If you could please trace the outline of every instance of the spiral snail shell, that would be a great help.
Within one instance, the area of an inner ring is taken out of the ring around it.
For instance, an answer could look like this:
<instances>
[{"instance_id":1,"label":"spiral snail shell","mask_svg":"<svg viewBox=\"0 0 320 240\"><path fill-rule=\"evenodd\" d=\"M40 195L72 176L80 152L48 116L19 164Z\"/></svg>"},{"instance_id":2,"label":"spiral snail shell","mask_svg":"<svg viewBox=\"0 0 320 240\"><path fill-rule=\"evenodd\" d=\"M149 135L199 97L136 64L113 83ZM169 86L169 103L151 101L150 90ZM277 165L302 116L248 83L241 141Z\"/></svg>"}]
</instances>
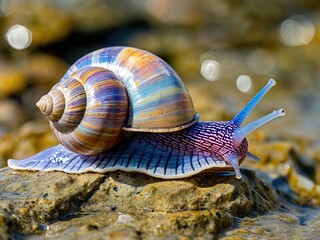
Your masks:
<instances>
[{"instance_id":1,"label":"spiral snail shell","mask_svg":"<svg viewBox=\"0 0 320 240\"><path fill-rule=\"evenodd\" d=\"M158 57L148 52L139 49L127 47L111 47L95 51L82 57L74 64L70 68L60 81L52 88L50 92L39 100L37 105L43 114L48 118L51 127L60 144L23 160L8 160L8 166L14 169L50 171L56 170L71 173L81 173L90 171L99 172L105 172L118 170L142 172L158 178L181 178L190 176L203 171L219 171L234 168L237 178L241 178L239 167L246 156L257 159L254 155L248 152L248 145L246 137L252 131L277 117L284 115L284 110L280 109L242 127L242 123L257 104L275 83L272 79L238 114L234 119L226 122L198 122L199 115L195 112L191 98L185 86L177 74L168 64Z\"/></svg>"},{"instance_id":2,"label":"spiral snail shell","mask_svg":"<svg viewBox=\"0 0 320 240\"><path fill-rule=\"evenodd\" d=\"M198 120L198 116L194 110L192 102L187 90L177 74L162 60L156 56L139 49L115 47L99 50L79 60L52 89L48 94L41 98L37 104L41 111L48 117L52 129L58 140L67 148L72 151L87 155L93 155L103 152L116 144L120 139L123 133L123 127L126 131L169 132L188 127Z\"/></svg>"}]
</instances>

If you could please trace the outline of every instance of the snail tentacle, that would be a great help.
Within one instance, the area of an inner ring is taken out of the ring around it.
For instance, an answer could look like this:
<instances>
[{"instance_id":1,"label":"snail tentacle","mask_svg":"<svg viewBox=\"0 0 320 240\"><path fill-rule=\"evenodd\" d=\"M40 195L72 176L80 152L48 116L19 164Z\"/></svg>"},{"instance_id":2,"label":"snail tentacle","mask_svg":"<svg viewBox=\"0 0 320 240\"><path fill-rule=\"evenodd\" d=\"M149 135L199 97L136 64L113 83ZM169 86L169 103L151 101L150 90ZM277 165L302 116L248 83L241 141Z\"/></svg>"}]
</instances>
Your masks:
<instances>
[{"instance_id":1,"label":"snail tentacle","mask_svg":"<svg viewBox=\"0 0 320 240\"><path fill-rule=\"evenodd\" d=\"M272 79L270 79L268 83L251 99L239 113L235 116L233 120L234 124L238 127L240 127L245 120L256 106L262 99L265 95L272 87L276 85L276 81Z\"/></svg>"},{"instance_id":2,"label":"snail tentacle","mask_svg":"<svg viewBox=\"0 0 320 240\"><path fill-rule=\"evenodd\" d=\"M247 155L247 157L255 161L259 161L260 159L261 158L257 156L250 152L248 152Z\"/></svg>"},{"instance_id":3,"label":"snail tentacle","mask_svg":"<svg viewBox=\"0 0 320 240\"><path fill-rule=\"evenodd\" d=\"M242 127L235 129L234 136L234 142L235 146L240 146L243 139L249 134L258 128L273 120L274 119L285 115L285 111L283 109L279 109L272 112L250 123Z\"/></svg>"},{"instance_id":4,"label":"snail tentacle","mask_svg":"<svg viewBox=\"0 0 320 240\"><path fill-rule=\"evenodd\" d=\"M236 176L237 179L241 179L242 177L239 167L239 160L237 155L233 153L225 156L224 157L225 161L229 163L233 168L235 172Z\"/></svg>"}]
</instances>

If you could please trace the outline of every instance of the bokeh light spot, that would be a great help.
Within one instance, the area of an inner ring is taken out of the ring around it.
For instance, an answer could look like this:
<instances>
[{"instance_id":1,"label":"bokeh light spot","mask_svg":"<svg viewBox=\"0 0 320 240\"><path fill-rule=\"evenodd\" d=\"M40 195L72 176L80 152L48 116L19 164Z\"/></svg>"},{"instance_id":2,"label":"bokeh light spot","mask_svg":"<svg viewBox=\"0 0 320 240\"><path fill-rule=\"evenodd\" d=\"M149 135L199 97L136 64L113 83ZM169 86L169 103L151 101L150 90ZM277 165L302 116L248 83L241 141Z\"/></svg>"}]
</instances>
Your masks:
<instances>
[{"instance_id":1,"label":"bokeh light spot","mask_svg":"<svg viewBox=\"0 0 320 240\"><path fill-rule=\"evenodd\" d=\"M236 81L236 85L239 90L243 92L249 92L247 91L251 90L252 86L252 81L250 77L246 75L239 75Z\"/></svg>"},{"instance_id":2,"label":"bokeh light spot","mask_svg":"<svg viewBox=\"0 0 320 240\"><path fill-rule=\"evenodd\" d=\"M220 66L219 62L218 62L214 60L206 60L202 63L201 68L201 73L204 78L210 81L218 80L217 79L220 74Z\"/></svg>"},{"instance_id":3,"label":"bokeh light spot","mask_svg":"<svg viewBox=\"0 0 320 240\"><path fill-rule=\"evenodd\" d=\"M23 26L19 25L15 25L11 27L10 27L5 36L6 39L10 46L16 49L21 50L26 48L31 44L32 40L32 34L30 30Z\"/></svg>"},{"instance_id":4,"label":"bokeh light spot","mask_svg":"<svg viewBox=\"0 0 320 240\"><path fill-rule=\"evenodd\" d=\"M5 17L9 15L13 12L14 7L17 3L17 0L0 0L0 15L1 17Z\"/></svg>"},{"instance_id":5,"label":"bokeh light spot","mask_svg":"<svg viewBox=\"0 0 320 240\"><path fill-rule=\"evenodd\" d=\"M309 43L313 38L315 33L315 28L311 20L304 16L299 15L295 15L286 20L283 21L280 28L280 38L282 42L283 43L288 46L296 46L305 45Z\"/></svg>"},{"instance_id":6,"label":"bokeh light spot","mask_svg":"<svg viewBox=\"0 0 320 240\"><path fill-rule=\"evenodd\" d=\"M270 74L274 69L276 65L276 61L274 55L268 51L263 49L258 49L256 50L255 50L250 54L247 62L250 70L258 74Z\"/></svg>"}]
</instances>

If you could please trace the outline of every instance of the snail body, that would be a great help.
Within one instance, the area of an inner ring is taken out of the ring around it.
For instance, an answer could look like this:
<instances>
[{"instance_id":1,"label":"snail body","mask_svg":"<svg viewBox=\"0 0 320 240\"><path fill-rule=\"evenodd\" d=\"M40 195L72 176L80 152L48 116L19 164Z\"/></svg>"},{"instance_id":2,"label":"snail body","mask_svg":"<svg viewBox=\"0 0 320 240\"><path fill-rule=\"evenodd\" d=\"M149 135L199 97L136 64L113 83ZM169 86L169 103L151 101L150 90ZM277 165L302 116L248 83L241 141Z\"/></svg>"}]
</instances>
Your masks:
<instances>
[{"instance_id":1,"label":"snail body","mask_svg":"<svg viewBox=\"0 0 320 240\"><path fill-rule=\"evenodd\" d=\"M235 118L229 121L207 122L198 122L199 116L194 110L191 98L181 79L170 66L157 56L139 49L126 47L112 47L95 51L79 59L67 72L48 94L41 98L37 105L44 115L48 118L52 129L60 144L23 160L8 160L8 166L13 169L51 171L63 171L68 173L99 172L105 172L119 170L141 172L155 177L171 179L188 177L203 171L222 171L234 168L237 178L241 178L239 167L246 156L257 158L248 151L248 143L245 137L252 131L277 117L284 115L284 111L280 109L242 127L242 123L257 104L275 83L272 79L239 113Z\"/></svg>"}]
</instances>

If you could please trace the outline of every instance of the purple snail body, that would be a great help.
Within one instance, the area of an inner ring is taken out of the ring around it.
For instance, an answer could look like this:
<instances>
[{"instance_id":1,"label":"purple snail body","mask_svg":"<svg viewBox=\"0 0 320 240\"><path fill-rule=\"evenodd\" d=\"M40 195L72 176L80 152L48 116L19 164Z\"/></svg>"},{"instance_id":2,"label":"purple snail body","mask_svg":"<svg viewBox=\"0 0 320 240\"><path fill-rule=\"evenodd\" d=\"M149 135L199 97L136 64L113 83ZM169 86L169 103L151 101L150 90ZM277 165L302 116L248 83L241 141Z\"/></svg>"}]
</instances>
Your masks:
<instances>
[{"instance_id":1,"label":"purple snail body","mask_svg":"<svg viewBox=\"0 0 320 240\"><path fill-rule=\"evenodd\" d=\"M37 105L44 115L49 119L51 127L60 144L23 160L8 160L8 166L13 169L21 170L62 171L68 173L98 172L102 173L117 170L141 172L157 178L171 179L188 177L203 171L222 171L234 168L237 178L241 178L239 166L247 156L256 159L248 150L247 135L259 127L272 120L285 114L282 109L273 112L242 127L243 122L263 97L275 84L275 80L270 80L237 115L234 119L228 121L206 122L198 122L199 116L194 110L191 98L182 81L172 68L160 58L148 52L139 49L127 47L111 47L95 51L86 55L73 64L62 79L52 89L49 93L41 98Z\"/></svg>"}]
</instances>

